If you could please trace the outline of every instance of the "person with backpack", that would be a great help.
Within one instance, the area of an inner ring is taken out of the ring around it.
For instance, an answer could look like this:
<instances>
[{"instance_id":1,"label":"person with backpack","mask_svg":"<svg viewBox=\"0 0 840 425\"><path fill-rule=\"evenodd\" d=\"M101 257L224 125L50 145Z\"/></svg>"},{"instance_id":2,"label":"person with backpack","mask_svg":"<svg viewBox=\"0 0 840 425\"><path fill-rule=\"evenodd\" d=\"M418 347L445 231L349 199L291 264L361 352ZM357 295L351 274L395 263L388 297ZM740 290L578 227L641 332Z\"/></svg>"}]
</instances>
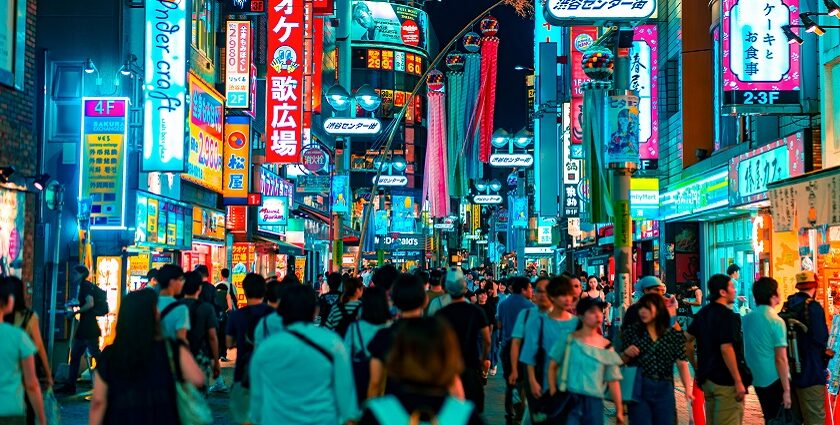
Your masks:
<instances>
[{"instance_id":1,"label":"person with backpack","mask_svg":"<svg viewBox=\"0 0 840 425\"><path fill-rule=\"evenodd\" d=\"M340 301L342 293L341 290L342 280L341 273L334 272L327 275L327 283L329 290L327 293L320 295L319 300L319 305L318 316L316 320L316 325L325 326L331 312L332 307Z\"/></svg>"},{"instance_id":2,"label":"person with backpack","mask_svg":"<svg viewBox=\"0 0 840 425\"><path fill-rule=\"evenodd\" d=\"M225 268L221 270L222 280L215 285L214 298L214 305L218 315L219 329L218 327L219 337L219 352L221 357L221 361L227 362L227 349L225 333L229 314L236 309L236 304L235 287L228 281L229 275L229 270Z\"/></svg>"},{"instance_id":3,"label":"person with backpack","mask_svg":"<svg viewBox=\"0 0 840 425\"><path fill-rule=\"evenodd\" d=\"M696 343L696 383L701 385L705 400L706 422L711 425L740 424L743 420L747 388L752 382L752 377L744 359L743 338L741 331L741 317L730 308L737 298L734 283L730 276L718 274L711 277L707 283L709 303L698 312L687 331L687 356L690 361L695 358L695 341Z\"/></svg>"},{"instance_id":4,"label":"person with backpack","mask_svg":"<svg viewBox=\"0 0 840 425\"><path fill-rule=\"evenodd\" d=\"M533 291L528 279L523 277L512 277L508 283L514 292L498 305L496 320L499 328L502 345L501 355L503 374L506 383L505 400L505 410L506 424L511 425L522 420L523 403L514 403L514 392L516 392L518 400L522 399L517 382L518 371L513 369L519 366L512 364L511 353L513 340L512 335L514 326L517 318L522 311L532 309L534 305L531 300ZM509 379L514 375L514 379Z\"/></svg>"},{"instance_id":5,"label":"person with backpack","mask_svg":"<svg viewBox=\"0 0 840 425\"><path fill-rule=\"evenodd\" d=\"M344 281L344 289L340 301L333 306L328 317L324 327L337 332L340 336L344 337L350 325L358 320L359 315L360 301L364 288L363 284L360 279L353 278L349 278Z\"/></svg>"},{"instance_id":6,"label":"person with backpack","mask_svg":"<svg viewBox=\"0 0 840 425\"><path fill-rule=\"evenodd\" d=\"M371 354L367 347L378 331L386 327L390 319L388 300L384 290L376 287L372 287L365 290L360 301L361 316L359 320L351 324L344 338L344 343L351 358L358 402L362 404L367 397L367 392L370 381L370 364Z\"/></svg>"},{"instance_id":7,"label":"person with backpack","mask_svg":"<svg viewBox=\"0 0 840 425\"><path fill-rule=\"evenodd\" d=\"M187 334L190 350L199 366L204 373L206 382L210 382L220 376L221 368L218 352L218 343L216 311L211 304L201 301L200 295L204 288L200 275L195 272L187 272L185 278L182 293L184 297L182 301L189 311L191 327Z\"/></svg>"},{"instance_id":8,"label":"person with backpack","mask_svg":"<svg viewBox=\"0 0 840 425\"><path fill-rule=\"evenodd\" d=\"M201 277L202 282L201 285L202 289L201 294L199 299L204 302L209 304L215 306L215 287L209 280L210 276L209 269L205 264L200 264L194 267L194 271L198 273Z\"/></svg>"},{"instance_id":9,"label":"person with backpack","mask_svg":"<svg viewBox=\"0 0 840 425\"><path fill-rule=\"evenodd\" d=\"M464 367L457 338L447 321L439 318L419 318L400 322L386 363L387 373L398 385L399 389L392 394L369 400L358 425L402 425L410 423L452 425L480 425L484 423L472 402L458 399L449 394L449 389L457 379Z\"/></svg>"},{"instance_id":10,"label":"person with backpack","mask_svg":"<svg viewBox=\"0 0 840 425\"><path fill-rule=\"evenodd\" d=\"M229 318L226 331L228 347L237 348L237 353L230 399L233 419L236 423L248 423L248 417L250 396L249 391L250 384L248 371L254 348L255 330L260 320L276 310L263 303L266 290L266 283L263 277L254 273L250 273L245 276L242 283L247 302L246 306L233 312Z\"/></svg>"},{"instance_id":11,"label":"person with backpack","mask_svg":"<svg viewBox=\"0 0 840 425\"><path fill-rule=\"evenodd\" d=\"M262 425L307 424L345 424L358 418L358 407L348 353L338 335L313 324L319 300L313 288L303 285L297 285L284 291L278 310L282 316L285 330L271 336L260 344L253 355L249 369L251 397L249 422Z\"/></svg>"},{"instance_id":12,"label":"person with backpack","mask_svg":"<svg viewBox=\"0 0 840 425\"><path fill-rule=\"evenodd\" d=\"M788 343L784 320L777 314L776 309L780 302L778 291L778 282L770 277L761 277L752 287L756 308L742 318L742 332L750 337L744 341L745 359L754 377L753 384L766 422L775 419L781 413L780 406L790 409L792 405L787 351Z\"/></svg>"},{"instance_id":13,"label":"person with backpack","mask_svg":"<svg viewBox=\"0 0 840 425\"><path fill-rule=\"evenodd\" d=\"M160 312L161 332L164 338L174 339L178 339L185 343L189 343L187 334L190 329L190 322L189 311L182 301L176 299L175 297L180 295L185 281L183 269L173 264L166 264L159 269L158 276L160 291L160 295L158 299L158 311Z\"/></svg>"},{"instance_id":14,"label":"person with backpack","mask_svg":"<svg viewBox=\"0 0 840 425\"><path fill-rule=\"evenodd\" d=\"M548 396L548 369L549 359L548 355L555 343L565 338L577 328L580 322L579 318L568 311L568 306L574 302L575 289L571 278L566 276L551 278L546 287L546 293L553 308L544 314L539 314L526 323L524 331L524 341L521 352L520 361L527 365L527 374L525 378L530 418L533 423L541 423L545 420L539 407L541 400Z\"/></svg>"},{"instance_id":15,"label":"person with backpack","mask_svg":"<svg viewBox=\"0 0 840 425\"><path fill-rule=\"evenodd\" d=\"M90 272L84 265L78 265L72 268L71 279L78 284L78 306L79 321L72 342L70 352L70 361L68 375L68 381L56 389L55 393L71 395L76 393L76 383L79 373L81 358L87 351L97 362L100 354L99 339L101 333L97 321L97 316L105 316L108 311L106 292L89 281Z\"/></svg>"},{"instance_id":16,"label":"person with backpack","mask_svg":"<svg viewBox=\"0 0 840 425\"><path fill-rule=\"evenodd\" d=\"M797 402L794 406L794 410L798 410L805 425L823 424L825 420L825 396L827 380L827 363L833 355L828 349L828 340L829 336L823 307L814 298L817 290L818 280L816 274L810 271L804 271L795 275L797 293L788 297L780 315L786 322L789 338L788 345L796 348L795 355L790 356L791 368L791 383Z\"/></svg>"}]
</instances>

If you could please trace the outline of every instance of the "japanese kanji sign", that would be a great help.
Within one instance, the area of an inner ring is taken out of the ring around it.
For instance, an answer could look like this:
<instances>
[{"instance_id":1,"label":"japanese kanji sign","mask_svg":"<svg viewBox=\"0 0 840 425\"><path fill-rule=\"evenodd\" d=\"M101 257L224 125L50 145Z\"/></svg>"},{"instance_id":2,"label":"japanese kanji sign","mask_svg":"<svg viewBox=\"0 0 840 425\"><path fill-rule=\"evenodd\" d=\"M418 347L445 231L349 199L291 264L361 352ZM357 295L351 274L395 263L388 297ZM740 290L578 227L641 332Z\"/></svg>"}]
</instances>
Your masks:
<instances>
[{"instance_id":1,"label":"japanese kanji sign","mask_svg":"<svg viewBox=\"0 0 840 425\"><path fill-rule=\"evenodd\" d=\"M250 161L250 118L243 116L228 116L225 120L225 145L223 159L223 192L225 205L247 205L247 197L250 187L251 166Z\"/></svg>"},{"instance_id":2,"label":"japanese kanji sign","mask_svg":"<svg viewBox=\"0 0 840 425\"><path fill-rule=\"evenodd\" d=\"M125 223L124 216L125 198L124 184L126 176L126 152L125 145L127 126L128 98L83 98L82 147L80 166L80 176L79 199L91 199L90 228L109 226L123 227Z\"/></svg>"},{"instance_id":3,"label":"japanese kanji sign","mask_svg":"<svg viewBox=\"0 0 840 425\"><path fill-rule=\"evenodd\" d=\"M639 97L639 151L641 160L648 160L651 164L655 164L659 157L658 134L658 88L656 76L658 75L658 33L656 24L642 25L634 28L633 46L630 52L630 89L636 92ZM659 168L655 166L651 168Z\"/></svg>"},{"instance_id":4,"label":"japanese kanji sign","mask_svg":"<svg viewBox=\"0 0 840 425\"><path fill-rule=\"evenodd\" d=\"M723 103L727 105L755 105L798 104L800 85L800 47L797 43L789 44L781 27L798 22L799 0L723 0L721 39L723 91Z\"/></svg>"},{"instance_id":5,"label":"japanese kanji sign","mask_svg":"<svg viewBox=\"0 0 840 425\"><path fill-rule=\"evenodd\" d=\"M547 0L544 12L546 20L553 25L572 24L582 24L609 21L613 22L620 21L632 21L647 18L656 11L657 4L656 0Z\"/></svg>"},{"instance_id":6,"label":"japanese kanji sign","mask_svg":"<svg viewBox=\"0 0 840 425\"><path fill-rule=\"evenodd\" d=\"M225 56L226 64L226 78L225 83L226 107L230 109L247 109L250 104L250 75L251 53L251 21L227 21L227 40Z\"/></svg>"},{"instance_id":7,"label":"japanese kanji sign","mask_svg":"<svg viewBox=\"0 0 840 425\"><path fill-rule=\"evenodd\" d=\"M269 3L268 16L268 50L270 55L266 75L266 134L267 138L266 163L297 163L299 159L302 142L303 98L304 0L273 0Z\"/></svg>"},{"instance_id":8,"label":"japanese kanji sign","mask_svg":"<svg viewBox=\"0 0 840 425\"><path fill-rule=\"evenodd\" d=\"M187 171L181 175L183 179L218 192L222 192L222 158L224 130L224 101L222 95L203 81L195 74L189 73L190 110L189 121L189 148L187 162Z\"/></svg>"},{"instance_id":9,"label":"japanese kanji sign","mask_svg":"<svg viewBox=\"0 0 840 425\"><path fill-rule=\"evenodd\" d=\"M802 175L805 171L804 132L798 132L749 152L730 159L729 176L729 197L731 205L739 205L768 199L767 190L767 185L785 179Z\"/></svg>"},{"instance_id":10,"label":"japanese kanji sign","mask_svg":"<svg viewBox=\"0 0 840 425\"><path fill-rule=\"evenodd\" d=\"M581 206L581 200L578 195L577 188L581 181L582 177L582 164L583 160L573 158L571 154L572 145L571 136L571 127L568 131L564 131L563 144L563 162L561 171L563 176L562 206L560 215L563 217L579 217ZM570 103L563 103L563 110L564 124L569 124L570 110Z\"/></svg>"}]
</instances>

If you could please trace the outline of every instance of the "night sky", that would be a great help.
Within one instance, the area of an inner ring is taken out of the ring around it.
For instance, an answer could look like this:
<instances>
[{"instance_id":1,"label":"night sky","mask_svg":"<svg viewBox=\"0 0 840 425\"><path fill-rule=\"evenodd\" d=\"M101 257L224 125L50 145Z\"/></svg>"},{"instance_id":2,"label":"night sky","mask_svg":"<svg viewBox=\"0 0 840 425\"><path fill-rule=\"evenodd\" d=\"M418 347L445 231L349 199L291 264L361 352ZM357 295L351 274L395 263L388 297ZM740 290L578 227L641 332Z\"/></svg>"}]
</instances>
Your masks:
<instances>
[{"instance_id":1,"label":"night sky","mask_svg":"<svg viewBox=\"0 0 840 425\"><path fill-rule=\"evenodd\" d=\"M491 14L499 20L499 31L497 35L500 39L499 49L498 74L494 128L503 128L514 133L526 125L527 115L525 76L529 71L517 71L513 69L517 65L533 68L533 19L518 16L510 6L499 6ZM490 0L445 0L441 2L428 1L426 6L441 48L467 23L494 2ZM447 67L443 64L437 68L445 72ZM478 25L472 30L480 34ZM460 42L457 47L463 52Z\"/></svg>"}]
</instances>

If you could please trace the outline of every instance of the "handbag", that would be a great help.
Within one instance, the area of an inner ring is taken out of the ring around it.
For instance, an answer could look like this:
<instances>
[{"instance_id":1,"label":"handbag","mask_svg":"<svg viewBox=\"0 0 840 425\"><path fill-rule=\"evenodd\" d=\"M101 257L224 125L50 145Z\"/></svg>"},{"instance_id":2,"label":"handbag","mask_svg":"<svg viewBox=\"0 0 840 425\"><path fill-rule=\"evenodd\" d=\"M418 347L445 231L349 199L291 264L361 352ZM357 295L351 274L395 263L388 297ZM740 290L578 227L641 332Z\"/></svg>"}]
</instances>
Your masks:
<instances>
[{"instance_id":1,"label":"handbag","mask_svg":"<svg viewBox=\"0 0 840 425\"><path fill-rule=\"evenodd\" d=\"M791 409L785 409L783 405L776 417L767 421L767 425L798 425L797 421L796 421Z\"/></svg>"},{"instance_id":2,"label":"handbag","mask_svg":"<svg viewBox=\"0 0 840 425\"><path fill-rule=\"evenodd\" d=\"M636 387L642 384L639 378L639 368L634 366L623 366L621 369L622 379L619 381L622 401L624 403L639 401L636 399L639 394L639 389ZM605 399L614 402L608 387L605 393Z\"/></svg>"},{"instance_id":3,"label":"handbag","mask_svg":"<svg viewBox=\"0 0 840 425\"><path fill-rule=\"evenodd\" d=\"M534 424L550 424L565 423L566 418L574 406L577 396L567 391L568 375L570 353L573 336L571 333L567 336L558 385L558 391L552 396L549 391L539 397L534 405L528 407L533 409L531 413L531 419Z\"/></svg>"},{"instance_id":4,"label":"handbag","mask_svg":"<svg viewBox=\"0 0 840 425\"><path fill-rule=\"evenodd\" d=\"M43 393L44 405L44 409L46 421L47 425L59 425L61 421L60 407L53 392L52 388L47 388Z\"/></svg>"},{"instance_id":5,"label":"handbag","mask_svg":"<svg viewBox=\"0 0 840 425\"><path fill-rule=\"evenodd\" d=\"M171 370L175 379L176 401L177 409L180 421L182 425L210 425L213 421L212 413L206 400L198 389L191 383L184 380L179 366L175 360L170 343L166 343L166 348Z\"/></svg>"}]
</instances>

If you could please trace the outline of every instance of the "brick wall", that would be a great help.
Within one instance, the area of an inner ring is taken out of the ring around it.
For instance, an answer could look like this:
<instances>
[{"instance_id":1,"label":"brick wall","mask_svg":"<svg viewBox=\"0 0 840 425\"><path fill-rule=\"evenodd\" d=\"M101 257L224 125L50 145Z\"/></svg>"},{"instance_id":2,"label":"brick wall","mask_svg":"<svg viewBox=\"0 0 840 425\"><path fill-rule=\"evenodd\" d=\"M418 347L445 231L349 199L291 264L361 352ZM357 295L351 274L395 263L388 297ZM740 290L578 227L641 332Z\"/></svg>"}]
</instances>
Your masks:
<instances>
[{"instance_id":1,"label":"brick wall","mask_svg":"<svg viewBox=\"0 0 840 425\"><path fill-rule=\"evenodd\" d=\"M682 160L682 111L681 98L682 86L681 71L681 26L682 0L677 0L660 1L659 15L662 20L659 29L659 86L660 152L659 167L660 187L664 191L672 181L678 181L683 167ZM668 61L674 61L678 74L668 76ZM670 89L677 94L669 99L668 90L670 85L674 86Z\"/></svg>"},{"instance_id":2,"label":"brick wall","mask_svg":"<svg viewBox=\"0 0 840 425\"><path fill-rule=\"evenodd\" d=\"M0 85L0 166L15 166L19 175L34 175L37 167L37 138L35 132L36 66L35 53L36 16L37 0L27 0L25 67L24 87L22 91ZM27 193L25 206L24 259L31 259L34 254L35 213L37 206L37 195ZM33 281L33 264L30 260L24 262L23 281Z\"/></svg>"}]
</instances>

